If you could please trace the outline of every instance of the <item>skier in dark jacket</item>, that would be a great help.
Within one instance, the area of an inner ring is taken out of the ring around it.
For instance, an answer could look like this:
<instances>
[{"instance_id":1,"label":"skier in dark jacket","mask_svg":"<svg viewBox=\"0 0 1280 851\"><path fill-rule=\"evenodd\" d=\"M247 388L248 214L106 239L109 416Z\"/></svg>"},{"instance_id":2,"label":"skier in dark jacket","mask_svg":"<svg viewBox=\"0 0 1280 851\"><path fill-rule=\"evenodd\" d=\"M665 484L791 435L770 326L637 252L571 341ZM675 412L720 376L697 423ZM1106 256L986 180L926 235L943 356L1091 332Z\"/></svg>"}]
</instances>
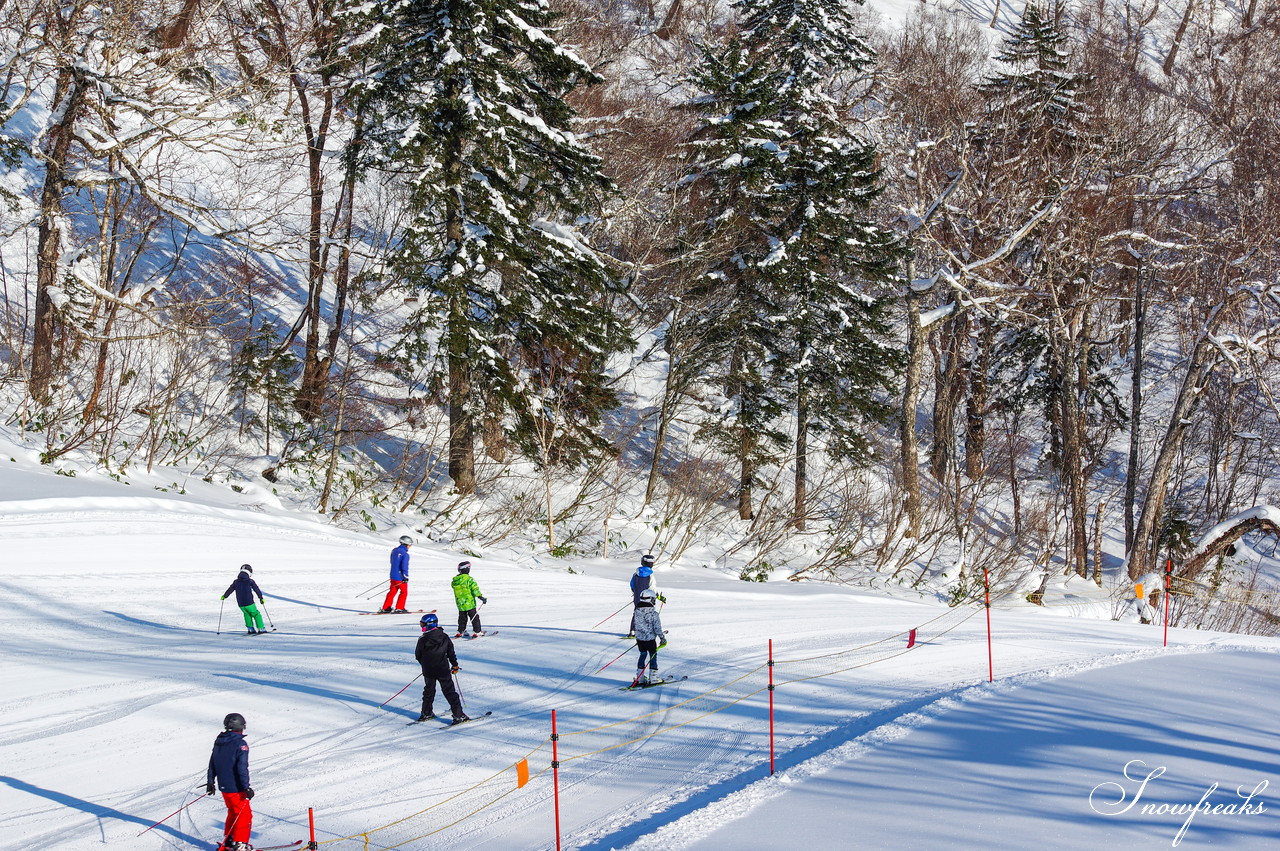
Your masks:
<instances>
[{"instance_id":1,"label":"skier in dark jacket","mask_svg":"<svg viewBox=\"0 0 1280 851\"><path fill-rule=\"evenodd\" d=\"M409 549L414 542L412 537L406 535L399 538L399 545L392 550L390 557L390 586L383 605L381 612L386 613L406 613L407 591L410 558Z\"/></svg>"},{"instance_id":2,"label":"skier in dark jacket","mask_svg":"<svg viewBox=\"0 0 1280 851\"><path fill-rule=\"evenodd\" d=\"M255 793L250 785L247 744L244 735L246 720L238 713L230 713L224 719L224 730L215 740L207 772L206 793L213 796L215 787L222 792L227 811L223 842L218 847L218 851L249 851L252 822L252 811L250 801Z\"/></svg>"},{"instance_id":3,"label":"skier in dark jacket","mask_svg":"<svg viewBox=\"0 0 1280 851\"><path fill-rule=\"evenodd\" d=\"M657 589L653 579L653 569L656 559L652 554L644 554L641 558L641 564L629 582L633 595L633 613L627 638L636 638L636 623L634 611L640 605L640 596L644 590L652 588Z\"/></svg>"},{"instance_id":4,"label":"skier in dark jacket","mask_svg":"<svg viewBox=\"0 0 1280 851\"><path fill-rule=\"evenodd\" d=\"M452 641L444 630L439 627L438 618L434 613L427 613L420 621L422 632L415 649L415 657L421 666L424 679L422 709L418 721L423 721L435 718L433 706L438 683L450 707L454 724L471 720L463 710L460 698L451 676L460 670Z\"/></svg>"},{"instance_id":5,"label":"skier in dark jacket","mask_svg":"<svg viewBox=\"0 0 1280 851\"><path fill-rule=\"evenodd\" d=\"M223 601L234 592L236 596L236 601L242 612L247 629L247 634L266 634L264 626L262 616L254 602L254 594L256 594L259 602L263 602L263 594L252 577L253 568L249 564L245 564L240 567L240 572L222 596Z\"/></svg>"}]
</instances>

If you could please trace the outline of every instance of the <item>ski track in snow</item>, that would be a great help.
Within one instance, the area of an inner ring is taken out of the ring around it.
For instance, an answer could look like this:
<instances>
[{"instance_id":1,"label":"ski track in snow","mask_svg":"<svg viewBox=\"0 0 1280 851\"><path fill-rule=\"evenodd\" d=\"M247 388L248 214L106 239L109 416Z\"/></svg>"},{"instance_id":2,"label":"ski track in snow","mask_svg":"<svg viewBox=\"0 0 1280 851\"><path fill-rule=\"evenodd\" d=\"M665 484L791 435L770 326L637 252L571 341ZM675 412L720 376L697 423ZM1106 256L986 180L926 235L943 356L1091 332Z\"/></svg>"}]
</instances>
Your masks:
<instances>
[{"instance_id":1,"label":"ski track in snow","mask_svg":"<svg viewBox=\"0 0 1280 851\"><path fill-rule=\"evenodd\" d=\"M473 713L493 710L494 718L456 730L415 726L421 681L381 707L417 670L411 656L417 622L358 618L351 594L385 575L385 546L288 518L150 500L121 501L108 511L99 498L53 510L45 500L0 504L0 528L17 560L0 585L8 605L0 613L0 631L16 649L17 687L0 699L0 747L23 804L0 810L0 849L82 851L89 846L122 844L148 824L193 799L221 713L250 706L257 813L254 841L268 845L302 834L307 806L316 805L322 840L388 824L468 789L548 738L550 709L559 711L562 734L608 723L626 724L617 748L567 761L561 770L566 848L682 848L814 777L887 746L955 709L1029 684L1159 656L1260 647L1211 633L1167 650L1149 646L1157 632L1084 619L1042 618L1039 613L994 610L997 683L986 684L985 629L973 619L903 655L896 639L875 647L842 673L779 684L778 775L767 777L767 699L761 691L740 705L696 718L658 713L755 671L736 693L764 688L764 636L781 635L776 656L805 660L863 646L939 616L937 607L782 584L764 589L664 576L664 588L676 601L662 613L674 642L662 653L663 671L690 679L646 692L621 692L637 652L609 630L585 627L583 612L612 611L631 568L620 565L611 580L484 564L482 582L505 640L458 644L464 698ZM432 848L511 849L549 846L551 791L548 772L526 789L431 837ZM244 637L237 609L217 603L245 547L264 554L259 576L278 633ZM138 847L188 849L218 834L221 805L215 797L138 841ZM411 601L450 616L451 553L416 549ZM49 580L44 541L65 523L77 533L59 542L59 557L73 566L68 583ZM1116 653L1119 637L1139 636L1149 649ZM433 830L429 814L405 827L405 838ZM795 675L816 673L821 661L791 668ZM163 739L146 738L153 723Z\"/></svg>"},{"instance_id":2,"label":"ski track in snow","mask_svg":"<svg viewBox=\"0 0 1280 851\"><path fill-rule=\"evenodd\" d=\"M742 775L700 788L695 797L677 802L683 812L665 808L651 821L619 825L612 835L598 837L591 843L577 846L584 849L624 848L628 851L660 851L684 848L701 841L715 829L742 817L766 801L782 796L789 787L823 774L843 763L861 758L876 749L888 746L915 730L962 706L1036 683L1075 676L1083 672L1131 664L1147 659L1164 656L1169 652L1208 653L1235 650L1259 651L1256 646L1223 644L1208 650L1201 646L1134 651L1062 665L1042 667L989 682L954 687L891 706L839 728L807 745L793 749L783 761L796 763L769 777L744 783Z\"/></svg>"}]
</instances>

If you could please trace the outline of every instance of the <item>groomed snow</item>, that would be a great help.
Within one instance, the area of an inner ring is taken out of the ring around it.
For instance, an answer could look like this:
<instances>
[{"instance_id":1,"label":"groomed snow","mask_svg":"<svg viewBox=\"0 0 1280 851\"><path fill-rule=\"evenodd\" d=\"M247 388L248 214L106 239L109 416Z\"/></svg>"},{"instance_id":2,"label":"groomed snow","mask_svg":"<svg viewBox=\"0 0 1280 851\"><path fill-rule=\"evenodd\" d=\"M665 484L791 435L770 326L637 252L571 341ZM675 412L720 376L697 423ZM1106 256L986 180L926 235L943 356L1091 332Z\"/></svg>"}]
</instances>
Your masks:
<instances>
[{"instance_id":1,"label":"groomed snow","mask_svg":"<svg viewBox=\"0 0 1280 851\"><path fill-rule=\"evenodd\" d=\"M199 484L186 495L129 487L98 477L57 478L20 461L0 465L4 665L0 675L0 849L211 849L220 836L221 802L196 798L213 738L230 710L249 718L257 845L304 838L307 807L314 807L321 842L387 824L462 792L456 804L374 836L368 847L518 849L555 848L549 773L430 838L414 839L472 810L466 790L546 742L552 708L564 734L665 709L670 712L561 742L561 823L565 848L860 849L1171 847L1186 815L1142 813L1144 804L1193 805L1216 782L1211 807L1259 786L1257 814L1196 814L1179 848L1269 848L1280 831L1268 797L1275 787L1280 738L1272 718L1280 689L1280 641L1172 629L1166 650L1160 628L1018 609L993 611L995 683L988 683L984 617L979 614L908 652L898 637L866 653L845 673L782 685L776 690L779 774L768 777L767 691L648 739L690 699L747 674L743 693L765 687L764 653L771 637L778 659L794 660L886 639L948 613L944 608L837 587L787 582L748 585L703 568L660 566L671 644L662 654L663 671L689 680L640 693L617 690L633 671L634 653L618 637L626 611L596 630L593 625L627 602L632 559L563 563L541 557L475 558L473 574L490 602L480 612L496 636L458 644L467 709L495 715L458 731L412 725L420 692L416 684L383 709L378 706L415 676L416 617L359 616L375 604L356 595L384 580L391 536L355 534L320 525L254 497ZM448 582L462 553L424 544L414 548L409 603L453 617ZM218 600L242 562L252 562L277 633L244 637L238 611ZM1111 816L1097 810L1109 806L1127 764L1133 777L1164 767L1132 809ZM779 664L778 672L819 672L820 662ZM138 839L141 830L193 800L192 807ZM545 746L529 759L535 776L550 762ZM320 848L364 848L351 840Z\"/></svg>"}]
</instances>

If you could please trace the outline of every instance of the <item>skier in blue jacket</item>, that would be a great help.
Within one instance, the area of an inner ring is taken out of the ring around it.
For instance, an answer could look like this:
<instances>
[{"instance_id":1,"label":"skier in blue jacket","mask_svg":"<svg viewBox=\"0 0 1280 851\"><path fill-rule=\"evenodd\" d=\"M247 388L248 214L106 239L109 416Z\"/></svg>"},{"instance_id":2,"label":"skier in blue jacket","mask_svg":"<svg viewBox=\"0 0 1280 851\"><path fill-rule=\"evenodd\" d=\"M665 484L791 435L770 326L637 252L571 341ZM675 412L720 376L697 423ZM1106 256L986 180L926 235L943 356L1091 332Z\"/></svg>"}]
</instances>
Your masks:
<instances>
[{"instance_id":1,"label":"skier in blue jacket","mask_svg":"<svg viewBox=\"0 0 1280 851\"><path fill-rule=\"evenodd\" d=\"M253 598L256 593L259 602L263 602L263 594L252 577L253 567L248 564L243 564L237 577L231 584L222 596L223 601L234 592L236 596L236 601L242 612L249 635L266 634L262 616L254 602Z\"/></svg>"},{"instance_id":2,"label":"skier in blue jacket","mask_svg":"<svg viewBox=\"0 0 1280 851\"><path fill-rule=\"evenodd\" d=\"M409 548L413 545L414 539L406 535L399 538L399 545L392 550L390 557L390 587L381 610L382 613L406 613L407 587L409 575Z\"/></svg>"},{"instance_id":3,"label":"skier in blue jacket","mask_svg":"<svg viewBox=\"0 0 1280 851\"><path fill-rule=\"evenodd\" d=\"M244 735L246 720L238 713L230 713L224 719L224 730L215 740L207 771L206 793L213 796L215 788L222 793L227 810L223 841L218 847L218 851L251 851L249 842L252 825L252 810L249 801L255 796L249 779L248 748Z\"/></svg>"},{"instance_id":4,"label":"skier in blue jacket","mask_svg":"<svg viewBox=\"0 0 1280 851\"><path fill-rule=\"evenodd\" d=\"M651 554L644 554L641 558L641 564L629 582L633 595L633 613L629 629L628 639L636 637L636 628L635 609L639 607L642 592L653 587L656 593L656 585L653 580L653 567L657 558Z\"/></svg>"}]
</instances>

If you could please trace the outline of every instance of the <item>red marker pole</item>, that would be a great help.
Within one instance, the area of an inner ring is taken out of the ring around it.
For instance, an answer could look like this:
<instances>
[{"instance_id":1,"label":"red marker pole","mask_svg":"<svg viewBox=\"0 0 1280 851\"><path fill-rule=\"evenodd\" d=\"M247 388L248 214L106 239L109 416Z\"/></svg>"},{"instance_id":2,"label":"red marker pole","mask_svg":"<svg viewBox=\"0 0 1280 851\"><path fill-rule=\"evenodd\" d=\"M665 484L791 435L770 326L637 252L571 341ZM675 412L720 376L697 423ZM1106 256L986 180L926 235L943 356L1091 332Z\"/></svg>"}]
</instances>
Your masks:
<instances>
[{"instance_id":1,"label":"red marker pole","mask_svg":"<svg viewBox=\"0 0 1280 851\"><path fill-rule=\"evenodd\" d=\"M314 851L318 848L315 833L314 809L309 807L308 810L309 834L309 842L307 847L310 851Z\"/></svg>"},{"instance_id":2,"label":"red marker pole","mask_svg":"<svg viewBox=\"0 0 1280 851\"><path fill-rule=\"evenodd\" d=\"M770 775L775 773L775 734L774 711L774 665L772 639L768 640L768 663L769 683L768 687L769 697L769 737L770 759Z\"/></svg>"},{"instance_id":3,"label":"red marker pole","mask_svg":"<svg viewBox=\"0 0 1280 851\"><path fill-rule=\"evenodd\" d=\"M988 644L989 670L989 682L993 681L993 660L991 626L989 576L988 569L984 567L984 587Z\"/></svg>"},{"instance_id":4,"label":"red marker pole","mask_svg":"<svg viewBox=\"0 0 1280 851\"><path fill-rule=\"evenodd\" d=\"M1170 589L1171 572L1172 564L1171 559L1166 559L1166 566L1164 592L1164 647L1167 647L1169 616L1169 611L1171 602L1169 593Z\"/></svg>"},{"instance_id":5,"label":"red marker pole","mask_svg":"<svg viewBox=\"0 0 1280 851\"><path fill-rule=\"evenodd\" d=\"M553 757L552 762L553 774L554 810L556 841L556 850L560 851L561 847L560 814L558 774L559 765L558 754L558 735L556 725L556 710L551 710L551 716Z\"/></svg>"}]
</instances>

